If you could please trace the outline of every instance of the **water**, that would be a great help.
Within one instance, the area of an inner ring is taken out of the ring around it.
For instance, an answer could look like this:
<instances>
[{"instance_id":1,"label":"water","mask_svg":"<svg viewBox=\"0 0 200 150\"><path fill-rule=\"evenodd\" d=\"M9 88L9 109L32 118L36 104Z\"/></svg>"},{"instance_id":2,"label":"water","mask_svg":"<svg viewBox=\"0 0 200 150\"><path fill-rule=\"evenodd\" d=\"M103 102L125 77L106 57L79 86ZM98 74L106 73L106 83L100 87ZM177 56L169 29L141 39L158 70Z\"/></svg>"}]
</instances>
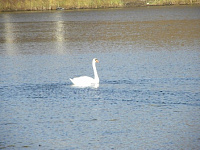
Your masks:
<instances>
[{"instance_id":1,"label":"water","mask_svg":"<svg viewBox=\"0 0 200 150\"><path fill-rule=\"evenodd\" d=\"M0 149L63 149L67 150L80 149L200 149L200 143L200 75L200 53L199 49L200 41L200 24L199 7L185 6L181 7L161 7L97 10L65 11L39 12L22 12L0 13L0 78L0 95L1 99L0 108ZM79 88L71 86L70 78L83 75L93 76L91 62L94 57L98 58L97 70L100 78L100 84L98 88L91 87Z\"/></svg>"}]
</instances>

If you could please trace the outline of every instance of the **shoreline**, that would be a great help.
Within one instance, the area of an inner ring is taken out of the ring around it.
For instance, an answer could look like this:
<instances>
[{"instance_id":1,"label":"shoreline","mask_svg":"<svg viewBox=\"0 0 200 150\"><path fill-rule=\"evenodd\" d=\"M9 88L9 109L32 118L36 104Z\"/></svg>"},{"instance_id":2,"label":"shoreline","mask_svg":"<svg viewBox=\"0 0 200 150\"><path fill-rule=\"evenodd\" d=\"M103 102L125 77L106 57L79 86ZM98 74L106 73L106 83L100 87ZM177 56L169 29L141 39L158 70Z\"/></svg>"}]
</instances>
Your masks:
<instances>
[{"instance_id":1,"label":"shoreline","mask_svg":"<svg viewBox=\"0 0 200 150\"><path fill-rule=\"evenodd\" d=\"M108 0L108 3L90 3L85 2L79 3L80 2L66 3L52 3L48 2L44 3L34 3L30 1L29 3L19 3L21 4L16 3L12 4L5 0L5 1L0 4L0 12L6 12L25 11L38 11L65 10L72 10L91 9L100 9L119 8L130 8L139 7L164 6L200 6L200 0L191 0L175 1L175 0L172 2L173 1L156 0L152 1L144 0ZM112 1L116 1L112 3L111 4Z\"/></svg>"}]
</instances>

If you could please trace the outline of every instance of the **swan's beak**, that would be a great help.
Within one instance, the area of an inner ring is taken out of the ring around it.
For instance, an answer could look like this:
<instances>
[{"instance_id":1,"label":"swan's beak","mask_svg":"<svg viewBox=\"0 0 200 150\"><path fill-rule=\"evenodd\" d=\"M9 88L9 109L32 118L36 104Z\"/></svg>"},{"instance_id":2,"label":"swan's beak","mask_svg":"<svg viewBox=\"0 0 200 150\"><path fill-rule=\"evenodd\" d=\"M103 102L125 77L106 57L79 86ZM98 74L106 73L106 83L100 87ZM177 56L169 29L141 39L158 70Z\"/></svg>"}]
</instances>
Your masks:
<instances>
[{"instance_id":1,"label":"swan's beak","mask_svg":"<svg viewBox=\"0 0 200 150\"><path fill-rule=\"evenodd\" d=\"M99 63L99 60L96 59L96 63Z\"/></svg>"}]
</instances>

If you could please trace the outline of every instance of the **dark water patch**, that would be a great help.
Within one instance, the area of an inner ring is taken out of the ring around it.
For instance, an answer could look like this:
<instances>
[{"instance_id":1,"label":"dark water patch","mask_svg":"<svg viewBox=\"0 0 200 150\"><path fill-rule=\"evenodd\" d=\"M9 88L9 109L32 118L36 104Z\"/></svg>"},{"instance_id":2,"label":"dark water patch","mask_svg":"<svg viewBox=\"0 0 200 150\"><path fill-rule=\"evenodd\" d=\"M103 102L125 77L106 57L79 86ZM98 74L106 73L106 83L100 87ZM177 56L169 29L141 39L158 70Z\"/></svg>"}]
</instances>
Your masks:
<instances>
[{"instance_id":1,"label":"dark water patch","mask_svg":"<svg viewBox=\"0 0 200 150\"><path fill-rule=\"evenodd\" d=\"M23 146L21 147L23 148L30 148L32 146L25 145Z\"/></svg>"},{"instance_id":2,"label":"dark water patch","mask_svg":"<svg viewBox=\"0 0 200 150\"><path fill-rule=\"evenodd\" d=\"M106 84L133 84L134 82L130 80L115 80L111 81L104 81L103 84L105 83Z\"/></svg>"},{"instance_id":3,"label":"dark water patch","mask_svg":"<svg viewBox=\"0 0 200 150\"><path fill-rule=\"evenodd\" d=\"M127 85L127 88L124 88L124 84L122 87L121 85L117 86L112 86L112 88L103 89L100 93L102 92L104 94L103 97L104 100L119 101L136 102L158 104L169 104L167 105L180 104L198 106L200 105L199 100L200 94L196 91L192 91L176 90L172 87L171 91L169 87L169 89L161 88L156 90L154 89L156 88L152 89L152 82L148 83L147 80L146 81L142 83L141 82L138 84L145 85L145 87L143 87L138 90L138 85L132 84L131 87ZM114 83L121 84L120 82L116 82ZM113 82L109 82L107 83L111 83Z\"/></svg>"},{"instance_id":4,"label":"dark water patch","mask_svg":"<svg viewBox=\"0 0 200 150\"><path fill-rule=\"evenodd\" d=\"M19 98L17 97L26 98L44 99L51 97L61 97L63 93L63 89L68 85L65 84L55 83L52 83L48 84L30 84L16 85L18 86L13 85L9 86L5 86L1 87L1 97L4 98Z\"/></svg>"},{"instance_id":5,"label":"dark water patch","mask_svg":"<svg viewBox=\"0 0 200 150\"><path fill-rule=\"evenodd\" d=\"M196 91L196 88L194 91L188 90L183 90L183 87L178 87L186 84L188 84L184 82L189 82L191 85L191 81L195 83L198 86L199 79L143 79L139 80L124 80L106 81L102 81L102 85L97 89L85 88L74 88L70 87L70 84L62 83L37 84L26 84L15 86L1 86L1 96L4 100L8 99L17 98L38 99L53 99L68 100L66 99L80 100L89 99L93 101L98 101L102 100L111 101L116 104L117 101L141 102L156 104L181 104L199 106L200 96L199 92Z\"/></svg>"},{"instance_id":6,"label":"dark water patch","mask_svg":"<svg viewBox=\"0 0 200 150\"><path fill-rule=\"evenodd\" d=\"M6 122L8 123L4 123L0 125L13 125L17 123Z\"/></svg>"}]
</instances>

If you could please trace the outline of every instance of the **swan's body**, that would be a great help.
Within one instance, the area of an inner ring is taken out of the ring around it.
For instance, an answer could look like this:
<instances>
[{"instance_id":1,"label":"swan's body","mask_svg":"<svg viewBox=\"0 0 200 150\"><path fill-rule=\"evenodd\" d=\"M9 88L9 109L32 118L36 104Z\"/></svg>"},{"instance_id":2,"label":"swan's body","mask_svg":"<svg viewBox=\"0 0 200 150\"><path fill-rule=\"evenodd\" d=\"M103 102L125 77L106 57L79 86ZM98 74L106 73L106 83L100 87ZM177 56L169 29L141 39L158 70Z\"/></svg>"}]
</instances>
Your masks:
<instances>
[{"instance_id":1,"label":"swan's body","mask_svg":"<svg viewBox=\"0 0 200 150\"><path fill-rule=\"evenodd\" d=\"M99 84L99 78L97 72L95 63L98 63L99 62L98 59L94 58L92 61L92 65L94 73L94 78L93 78L86 76L77 77L72 79L70 77L71 82L76 86L83 86L81 87L88 86L95 86Z\"/></svg>"}]
</instances>

